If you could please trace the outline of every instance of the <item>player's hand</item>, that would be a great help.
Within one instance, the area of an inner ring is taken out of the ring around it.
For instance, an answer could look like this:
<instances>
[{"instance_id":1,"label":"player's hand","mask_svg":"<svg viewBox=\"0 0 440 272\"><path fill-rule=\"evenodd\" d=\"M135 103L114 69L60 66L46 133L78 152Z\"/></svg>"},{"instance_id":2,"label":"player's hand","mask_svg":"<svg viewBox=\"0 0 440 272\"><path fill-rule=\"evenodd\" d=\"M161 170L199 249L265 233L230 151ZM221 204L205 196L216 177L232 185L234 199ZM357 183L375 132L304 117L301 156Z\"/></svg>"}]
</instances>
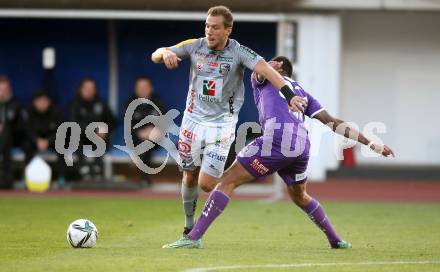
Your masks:
<instances>
[{"instance_id":1,"label":"player's hand","mask_svg":"<svg viewBox=\"0 0 440 272\"><path fill-rule=\"evenodd\" d=\"M167 68L171 70L177 68L181 60L175 53L168 49L165 49L162 56L163 60L164 63Z\"/></svg>"},{"instance_id":2,"label":"player's hand","mask_svg":"<svg viewBox=\"0 0 440 272\"><path fill-rule=\"evenodd\" d=\"M385 145L381 145L376 143L373 143L369 145L370 149L377 153L382 155L385 157L387 157L391 155L393 157L395 157L395 155L393 151L389 147Z\"/></svg>"},{"instance_id":3,"label":"player's hand","mask_svg":"<svg viewBox=\"0 0 440 272\"><path fill-rule=\"evenodd\" d=\"M307 100L302 97L298 96L294 96L291 100L289 105L289 109L294 112L304 112L304 111L307 106Z\"/></svg>"}]
</instances>

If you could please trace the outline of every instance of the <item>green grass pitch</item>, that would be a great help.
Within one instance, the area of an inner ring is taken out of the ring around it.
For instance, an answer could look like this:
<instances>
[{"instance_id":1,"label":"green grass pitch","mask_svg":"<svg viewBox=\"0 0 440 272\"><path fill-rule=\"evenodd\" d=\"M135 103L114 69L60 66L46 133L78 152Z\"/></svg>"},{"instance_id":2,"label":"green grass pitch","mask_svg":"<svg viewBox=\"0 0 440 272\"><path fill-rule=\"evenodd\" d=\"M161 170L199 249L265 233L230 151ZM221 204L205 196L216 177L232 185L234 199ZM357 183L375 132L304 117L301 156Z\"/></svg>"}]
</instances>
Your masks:
<instances>
[{"instance_id":1,"label":"green grass pitch","mask_svg":"<svg viewBox=\"0 0 440 272\"><path fill-rule=\"evenodd\" d=\"M323 205L339 233L354 245L351 250L329 250L325 237L301 211L289 202L267 204L254 201L231 201L227 209L208 231L204 239L204 250L173 250L161 249L162 244L175 240L180 234L183 222L181 200L151 200L138 198L36 197L8 197L0 198L0 271L199 271L400 271L440 271L440 204L333 203L324 201ZM66 229L71 222L79 218L88 218L97 225L100 235L97 246L91 249L73 249L66 241ZM219 270L202 270L209 267L219 267ZM231 266L229 270L221 269L222 266ZM199 202L199 214L202 203Z\"/></svg>"}]
</instances>

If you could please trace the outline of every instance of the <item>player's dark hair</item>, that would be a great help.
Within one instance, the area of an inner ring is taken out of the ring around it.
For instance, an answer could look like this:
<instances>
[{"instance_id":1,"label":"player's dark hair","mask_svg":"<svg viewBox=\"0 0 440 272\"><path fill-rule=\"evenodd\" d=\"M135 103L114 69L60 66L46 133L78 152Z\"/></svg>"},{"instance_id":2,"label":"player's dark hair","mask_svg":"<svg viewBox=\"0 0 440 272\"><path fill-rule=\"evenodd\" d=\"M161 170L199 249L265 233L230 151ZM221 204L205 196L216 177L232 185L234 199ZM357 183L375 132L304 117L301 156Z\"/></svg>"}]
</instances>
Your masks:
<instances>
[{"instance_id":1,"label":"player's dark hair","mask_svg":"<svg viewBox=\"0 0 440 272\"><path fill-rule=\"evenodd\" d=\"M151 84L152 82L152 81L149 77L142 75L140 76L138 76L135 81L137 84L137 82L142 80L149 81Z\"/></svg>"},{"instance_id":2,"label":"player's dark hair","mask_svg":"<svg viewBox=\"0 0 440 272\"><path fill-rule=\"evenodd\" d=\"M94 84L95 88L95 95L94 99L97 99L99 96L99 91L98 87L97 82L94 78L90 77L86 77L81 80L77 89L77 96L81 97L81 90L86 82L92 82Z\"/></svg>"},{"instance_id":3,"label":"player's dark hair","mask_svg":"<svg viewBox=\"0 0 440 272\"><path fill-rule=\"evenodd\" d=\"M5 75L0 75L0 82L2 83L6 83L10 84L10 79Z\"/></svg>"},{"instance_id":4,"label":"player's dark hair","mask_svg":"<svg viewBox=\"0 0 440 272\"><path fill-rule=\"evenodd\" d=\"M231 10L227 7L222 5L218 5L220 6L215 6L210 8L207 13L207 15L216 16L223 16L224 20L224 24L225 28L232 27L233 25L233 18Z\"/></svg>"},{"instance_id":5,"label":"player's dark hair","mask_svg":"<svg viewBox=\"0 0 440 272\"><path fill-rule=\"evenodd\" d=\"M284 56L277 56L271 59L272 61L283 62L281 69L282 69L285 76L291 77L293 72L293 69L291 61L286 57Z\"/></svg>"}]
</instances>

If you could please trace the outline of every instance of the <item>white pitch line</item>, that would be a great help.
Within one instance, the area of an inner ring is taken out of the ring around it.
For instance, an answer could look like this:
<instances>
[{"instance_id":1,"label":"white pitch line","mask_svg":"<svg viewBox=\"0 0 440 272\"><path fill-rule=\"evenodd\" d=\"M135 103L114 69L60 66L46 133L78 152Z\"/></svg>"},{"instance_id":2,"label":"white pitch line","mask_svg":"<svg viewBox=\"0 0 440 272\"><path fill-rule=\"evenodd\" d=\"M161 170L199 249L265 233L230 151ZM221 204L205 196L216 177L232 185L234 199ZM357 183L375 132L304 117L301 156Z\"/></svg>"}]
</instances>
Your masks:
<instances>
[{"instance_id":1,"label":"white pitch line","mask_svg":"<svg viewBox=\"0 0 440 272\"><path fill-rule=\"evenodd\" d=\"M204 272L211 271L232 270L247 269L270 268L292 268L315 267L320 267L343 266L358 266L391 265L419 265L436 264L440 264L440 261L401 261L389 262L384 261L380 262L362 262L354 263L356 262L332 263L313 263L291 264L278 264L256 265L238 265L224 266L210 267L187 269L182 272Z\"/></svg>"}]
</instances>

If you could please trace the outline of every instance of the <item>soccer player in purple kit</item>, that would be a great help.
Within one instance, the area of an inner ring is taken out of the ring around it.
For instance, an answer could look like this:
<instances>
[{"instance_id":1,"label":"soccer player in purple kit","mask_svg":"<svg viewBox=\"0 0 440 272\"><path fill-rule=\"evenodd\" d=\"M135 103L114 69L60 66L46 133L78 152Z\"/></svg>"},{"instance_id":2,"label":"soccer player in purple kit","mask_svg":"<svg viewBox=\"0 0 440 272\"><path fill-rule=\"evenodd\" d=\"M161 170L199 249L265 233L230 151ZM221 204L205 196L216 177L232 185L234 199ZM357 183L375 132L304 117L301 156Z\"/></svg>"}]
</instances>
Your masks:
<instances>
[{"instance_id":1,"label":"soccer player in purple kit","mask_svg":"<svg viewBox=\"0 0 440 272\"><path fill-rule=\"evenodd\" d=\"M350 127L342 120L332 117L320 104L316 99L303 90L301 86L290 78L292 74L292 65L286 57L279 56L273 59L270 63L284 78L287 85L292 87L292 94L288 97L280 92L269 82L256 73L252 74L252 84L260 121L264 134L246 146L238 155L232 166L225 172L220 182L212 192L206 202L201 215L190 233L186 242L180 247L187 248L200 247L200 240L210 225L225 209L235 188L251 181L277 172L287 185L289 195L294 203L303 210L316 225L323 231L327 238L332 249L345 249L350 248L351 244L345 241L337 234L324 210L318 201L306 193L306 169L308 164L310 144L307 131L304 125L305 115L311 118L315 118L329 127L335 132L367 146L375 152L387 157L395 153L387 146L372 142L359 132ZM298 97L298 101L308 101L303 106L302 112L294 112L290 110L287 102L293 98Z\"/></svg>"}]
</instances>

